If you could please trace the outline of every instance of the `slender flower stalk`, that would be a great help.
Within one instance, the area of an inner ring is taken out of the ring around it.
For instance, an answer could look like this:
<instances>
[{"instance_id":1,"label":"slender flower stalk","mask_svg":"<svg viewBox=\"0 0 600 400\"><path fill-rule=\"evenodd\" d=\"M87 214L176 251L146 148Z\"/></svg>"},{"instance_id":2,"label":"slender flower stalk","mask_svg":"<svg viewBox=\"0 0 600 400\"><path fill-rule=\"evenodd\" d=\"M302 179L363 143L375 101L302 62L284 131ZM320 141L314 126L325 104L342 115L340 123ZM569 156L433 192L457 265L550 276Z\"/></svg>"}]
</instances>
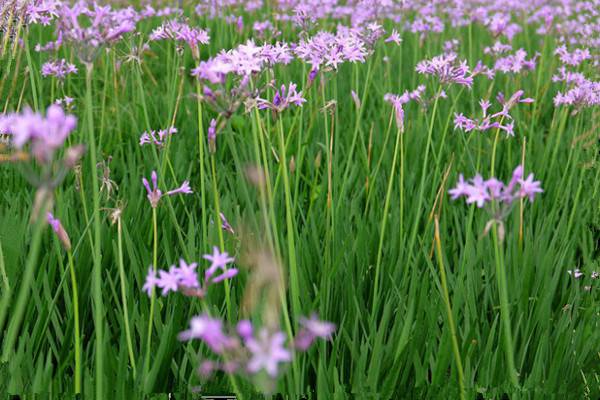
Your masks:
<instances>
[{"instance_id":1,"label":"slender flower stalk","mask_svg":"<svg viewBox=\"0 0 600 400\"><path fill-rule=\"evenodd\" d=\"M74 393L76 394L80 394L82 390L81 381L82 364L81 357L81 336L80 331L79 308L79 303L78 288L72 251L68 250L67 252L68 256L69 266L72 285L73 305L74 331L75 360Z\"/></svg>"},{"instance_id":2,"label":"slender flower stalk","mask_svg":"<svg viewBox=\"0 0 600 400\"><path fill-rule=\"evenodd\" d=\"M460 353L460 348L458 342L458 337L454 320L453 315L450 298L443 259L440 234L438 217L436 215L435 220L435 242L437 259L440 273L440 278L448 322L451 334L453 351L457 370L460 392L460 396L461 400L466 398L464 375L462 363L462 359Z\"/></svg>"},{"instance_id":3,"label":"slender flower stalk","mask_svg":"<svg viewBox=\"0 0 600 400\"><path fill-rule=\"evenodd\" d=\"M394 180L396 173L395 173L398 156L400 149L401 138L403 135L403 123L397 120L397 127L396 138L393 155L392 164L390 171L388 185L383 210L382 220L380 230L380 234L375 271L372 308L371 313L375 313L379 304L379 283L384 241L388 217L388 212L390 204Z\"/></svg>"},{"instance_id":4,"label":"slender flower stalk","mask_svg":"<svg viewBox=\"0 0 600 400\"><path fill-rule=\"evenodd\" d=\"M136 363L133 348L132 339L129 321L128 305L126 295L126 278L123 260L122 233L122 223L120 215L117 220L117 234L118 256L118 262L120 282L121 295L123 314L123 318L125 327L125 331L129 357L134 379L137 374Z\"/></svg>"},{"instance_id":5,"label":"slender flower stalk","mask_svg":"<svg viewBox=\"0 0 600 400\"><path fill-rule=\"evenodd\" d=\"M508 297L508 292L506 272L506 266L504 262L504 252L501 243L498 223L494 223L493 232L494 252L495 256L496 276L500 300L500 308L503 331L503 340L509 378L513 387L519 387L519 382L518 373L515 366L514 357L514 349L511 324L511 318Z\"/></svg>"},{"instance_id":6,"label":"slender flower stalk","mask_svg":"<svg viewBox=\"0 0 600 400\"><path fill-rule=\"evenodd\" d=\"M96 339L95 342L95 390L96 398L104 398L104 341L103 337L104 327L102 291L101 250L101 235L99 193L99 185L96 170L97 166L96 149L96 141L94 129L93 114L92 89L93 63L86 63L86 92L85 99L87 115L86 117L87 123L88 144L90 147L90 173L92 177L92 185L93 207L92 211L94 238L93 257L92 288L94 307L94 322Z\"/></svg>"},{"instance_id":7,"label":"slender flower stalk","mask_svg":"<svg viewBox=\"0 0 600 400\"><path fill-rule=\"evenodd\" d=\"M150 306L146 344L146 352L144 362L144 385L146 392L150 391L151 381L150 383L148 373L150 366L150 360L152 336L155 302L155 288L152 286L150 293ZM158 241L157 218L157 214L156 207L152 207L152 218L153 240L153 263L151 268L153 272L156 276L158 259Z\"/></svg>"}]
</instances>

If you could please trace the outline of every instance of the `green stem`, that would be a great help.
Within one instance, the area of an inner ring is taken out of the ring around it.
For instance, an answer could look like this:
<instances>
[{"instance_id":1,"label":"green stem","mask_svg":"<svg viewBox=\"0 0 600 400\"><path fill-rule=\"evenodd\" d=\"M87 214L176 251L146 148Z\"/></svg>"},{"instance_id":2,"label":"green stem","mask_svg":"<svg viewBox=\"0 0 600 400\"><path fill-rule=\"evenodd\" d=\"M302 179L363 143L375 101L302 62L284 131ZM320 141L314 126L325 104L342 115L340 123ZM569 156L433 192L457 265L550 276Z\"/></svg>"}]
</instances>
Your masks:
<instances>
[{"instance_id":1,"label":"green stem","mask_svg":"<svg viewBox=\"0 0 600 400\"><path fill-rule=\"evenodd\" d=\"M72 285L73 304L74 326L75 356L75 394L81 393L81 339L80 332L79 309L78 287L73 259L72 250L67 251Z\"/></svg>"},{"instance_id":2,"label":"green stem","mask_svg":"<svg viewBox=\"0 0 600 400\"><path fill-rule=\"evenodd\" d=\"M494 249L495 253L496 275L500 300L501 322L502 320L504 342L505 354L508 367L508 371L511 382L513 386L518 387L519 382L517 373L514 362L514 351L512 337L512 331L511 327L507 285L506 278L506 271L503 252L498 235L498 228L495 222L493 230Z\"/></svg>"},{"instance_id":3,"label":"green stem","mask_svg":"<svg viewBox=\"0 0 600 400\"><path fill-rule=\"evenodd\" d=\"M146 352L145 357L144 368L145 388L148 393L149 390L150 382L147 381L150 362L151 342L153 325L155 302L155 288L152 288L150 299L150 309L147 333ZM157 241L158 237L157 230L157 214L156 209L154 206L152 209L153 237L153 262L152 267L155 275L157 271Z\"/></svg>"},{"instance_id":4,"label":"green stem","mask_svg":"<svg viewBox=\"0 0 600 400\"><path fill-rule=\"evenodd\" d=\"M215 155L211 153L212 188L214 197L215 209L215 225L217 228L219 240L220 248L221 252L225 251L225 247L223 231L221 224L220 213L221 215L220 207L219 192L218 194L217 181ZM228 319L232 321L232 307L230 297L230 284L228 280L225 280L224 282L226 300L227 312Z\"/></svg>"},{"instance_id":5,"label":"green stem","mask_svg":"<svg viewBox=\"0 0 600 400\"><path fill-rule=\"evenodd\" d=\"M443 260L440 235L439 232L439 223L436 216L435 223L435 236L437 259L439 268L444 301L450 329L451 333L453 351L455 359L458 375L460 391L460 396L461 400L465 400L466 396L464 382L464 374L460 352L455 324L452 311L445 270Z\"/></svg>"},{"instance_id":6,"label":"green stem","mask_svg":"<svg viewBox=\"0 0 600 400\"><path fill-rule=\"evenodd\" d=\"M299 315L301 308L299 303L300 295L295 245L295 233L293 219L293 212L291 204L291 193L288 172L283 123L280 115L278 122L279 138L279 156L284 185L286 212L287 238L290 267L290 277L291 293L294 315Z\"/></svg>"},{"instance_id":7,"label":"green stem","mask_svg":"<svg viewBox=\"0 0 600 400\"><path fill-rule=\"evenodd\" d=\"M390 203L391 196L395 174L394 172L396 167L401 138L404 133L398 128L395 144L391 169L383 211L383 217L380 230L380 238L378 248L376 265L375 270L375 275L373 296L372 309L371 313L374 314L379 304L379 278L383 251L383 247Z\"/></svg>"},{"instance_id":8,"label":"green stem","mask_svg":"<svg viewBox=\"0 0 600 400\"><path fill-rule=\"evenodd\" d=\"M122 240L122 230L121 221L120 217L117 221L117 226L118 234L117 238L118 248L118 264L120 279L120 285L122 302L123 312L123 316L125 327L125 331L129 357L133 372L134 380L136 376L136 365L134 355L129 322L128 309L126 295L126 278L124 270Z\"/></svg>"},{"instance_id":9,"label":"green stem","mask_svg":"<svg viewBox=\"0 0 600 400\"><path fill-rule=\"evenodd\" d=\"M198 126L198 136L199 156L200 178L200 186L201 206L203 235L202 236L203 246L205 246L207 238L206 204L205 191L205 184L204 147L204 133L202 115L202 103L200 98L201 92L200 82L197 82L196 87L197 100Z\"/></svg>"},{"instance_id":10,"label":"green stem","mask_svg":"<svg viewBox=\"0 0 600 400\"><path fill-rule=\"evenodd\" d=\"M16 306L12 314L5 338L2 356L2 362L8 362L12 350L16 342L19 329L24 315L25 309L29 301L29 294L32 283L34 279L37 262L38 253L39 253L42 234L45 223L45 216L39 215L34 217L36 221L33 229L33 233L30 250L28 255L20 288L16 302ZM0 313L0 332L2 332L7 313L11 297L11 290L8 290L2 304L2 309ZM46 200L40 209L45 210Z\"/></svg>"},{"instance_id":11,"label":"green stem","mask_svg":"<svg viewBox=\"0 0 600 400\"><path fill-rule=\"evenodd\" d=\"M93 267L93 278L94 322L96 339L95 346L95 356L96 398L104 398L103 385L104 376L103 319L102 285L101 262L101 254L100 250L101 244L99 190L98 179L96 169L97 164L93 117L92 90L92 79L93 65L89 63L86 66L86 92L85 101L86 101L88 141L90 158L90 173L92 178L93 200L94 240Z\"/></svg>"}]
</instances>

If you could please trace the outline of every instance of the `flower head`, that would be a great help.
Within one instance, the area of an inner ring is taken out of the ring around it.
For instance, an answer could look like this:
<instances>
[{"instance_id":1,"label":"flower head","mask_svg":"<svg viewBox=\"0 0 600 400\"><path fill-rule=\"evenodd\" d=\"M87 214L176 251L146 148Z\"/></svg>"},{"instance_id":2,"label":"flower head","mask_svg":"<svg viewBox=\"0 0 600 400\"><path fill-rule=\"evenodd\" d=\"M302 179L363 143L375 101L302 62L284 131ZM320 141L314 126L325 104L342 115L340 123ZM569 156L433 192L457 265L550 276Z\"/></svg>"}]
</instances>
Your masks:
<instances>
[{"instance_id":1,"label":"flower head","mask_svg":"<svg viewBox=\"0 0 600 400\"><path fill-rule=\"evenodd\" d=\"M151 178L152 187L146 178L142 178L142 182L147 192L147 197L152 207L156 208L159 202L163 196L162 191L158 187L158 179L156 171L152 171ZM181 187L175 189L167 192L163 195L171 196L177 194L192 194L193 192L190 187L188 181L184 181Z\"/></svg>"},{"instance_id":2,"label":"flower head","mask_svg":"<svg viewBox=\"0 0 600 400\"><path fill-rule=\"evenodd\" d=\"M68 62L64 59L59 60L47 62L42 66L41 73L43 77L53 76L62 81L70 74L76 74L78 71L75 65Z\"/></svg>"},{"instance_id":3,"label":"flower head","mask_svg":"<svg viewBox=\"0 0 600 400\"><path fill-rule=\"evenodd\" d=\"M11 142L14 147L21 150L26 144L30 144L32 153L39 162L48 162L52 160L55 151L63 146L64 142L75 128L77 124L77 120L74 116L65 114L61 106L54 104L47 108L46 117L27 108L20 114L11 114L0 116L0 132L11 135Z\"/></svg>"},{"instance_id":4,"label":"flower head","mask_svg":"<svg viewBox=\"0 0 600 400\"><path fill-rule=\"evenodd\" d=\"M251 357L248 363L247 368L250 373L256 373L261 370L265 370L271 377L277 376L280 363L291 361L292 357L291 352L284 347L285 335L281 332L277 332L270 334L264 327L259 333L257 338L249 338L246 342L246 346L251 353Z\"/></svg>"},{"instance_id":5,"label":"flower head","mask_svg":"<svg viewBox=\"0 0 600 400\"><path fill-rule=\"evenodd\" d=\"M302 91L298 92L296 90L297 85L294 83L290 83L287 87L283 85L276 91L273 100L269 101L264 99L258 98L257 103L259 109L270 109L277 113L281 112L292 105L301 107L306 100L302 96Z\"/></svg>"}]
</instances>

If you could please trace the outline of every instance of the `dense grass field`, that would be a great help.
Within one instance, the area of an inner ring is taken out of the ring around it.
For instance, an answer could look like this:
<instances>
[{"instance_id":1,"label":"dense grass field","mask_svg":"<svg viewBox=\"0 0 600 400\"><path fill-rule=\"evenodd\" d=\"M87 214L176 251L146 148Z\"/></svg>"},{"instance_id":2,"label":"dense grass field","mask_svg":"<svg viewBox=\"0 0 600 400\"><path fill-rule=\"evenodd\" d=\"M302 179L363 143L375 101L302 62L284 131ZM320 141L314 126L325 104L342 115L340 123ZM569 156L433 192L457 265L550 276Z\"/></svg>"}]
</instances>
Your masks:
<instances>
[{"instance_id":1,"label":"dense grass field","mask_svg":"<svg viewBox=\"0 0 600 400\"><path fill-rule=\"evenodd\" d=\"M268 397L324 399L600 399L600 109L600 5L599 1L263 1L103 2L107 8L89 1L0 1L2 27L0 81L0 393L31 398L183 398L229 394L245 399Z\"/></svg>"}]
</instances>

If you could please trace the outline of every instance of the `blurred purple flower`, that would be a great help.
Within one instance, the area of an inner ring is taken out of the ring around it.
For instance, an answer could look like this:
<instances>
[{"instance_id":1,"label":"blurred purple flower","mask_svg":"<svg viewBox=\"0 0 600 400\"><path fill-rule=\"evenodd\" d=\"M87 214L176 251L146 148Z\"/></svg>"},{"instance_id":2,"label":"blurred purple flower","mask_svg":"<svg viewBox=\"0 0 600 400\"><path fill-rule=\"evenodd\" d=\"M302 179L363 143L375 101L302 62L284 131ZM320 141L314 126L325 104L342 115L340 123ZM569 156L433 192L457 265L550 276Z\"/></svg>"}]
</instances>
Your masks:
<instances>
[{"instance_id":1,"label":"blurred purple flower","mask_svg":"<svg viewBox=\"0 0 600 400\"><path fill-rule=\"evenodd\" d=\"M251 337L246 342L246 346L251 353L251 357L248 362L247 369L250 373L256 373L263 369L272 377L277 376L278 372L279 364L283 362L289 362L292 358L291 352L284 347L285 335L281 332L277 332L270 334L264 327L259 333L257 338Z\"/></svg>"}]
</instances>

